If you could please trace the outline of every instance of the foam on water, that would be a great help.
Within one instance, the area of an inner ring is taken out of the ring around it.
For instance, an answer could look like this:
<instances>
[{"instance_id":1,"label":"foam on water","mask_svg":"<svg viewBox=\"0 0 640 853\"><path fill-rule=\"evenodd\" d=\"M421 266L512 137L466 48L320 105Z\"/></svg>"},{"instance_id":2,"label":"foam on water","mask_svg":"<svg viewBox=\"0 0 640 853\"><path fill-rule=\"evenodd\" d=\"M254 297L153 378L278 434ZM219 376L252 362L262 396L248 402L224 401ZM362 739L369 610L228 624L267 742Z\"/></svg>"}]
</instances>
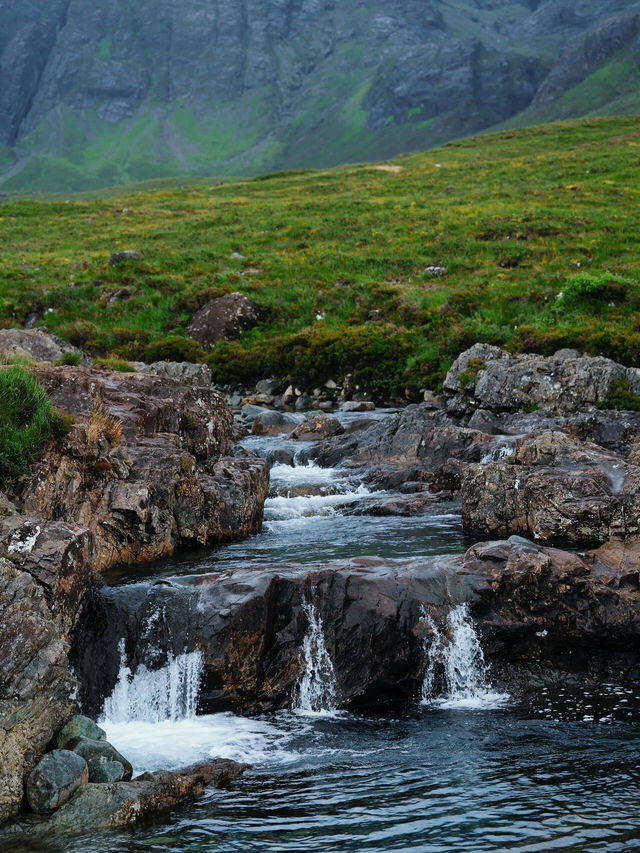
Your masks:
<instances>
[{"instance_id":1,"label":"foam on water","mask_svg":"<svg viewBox=\"0 0 640 853\"><path fill-rule=\"evenodd\" d=\"M362 484L356 487L352 486L349 491L339 493L315 495L300 495L293 497L276 496L268 498L265 503L265 521L278 521L312 517L335 515L340 507L350 503L356 499L370 496L373 492Z\"/></svg>"},{"instance_id":2,"label":"foam on water","mask_svg":"<svg viewBox=\"0 0 640 853\"><path fill-rule=\"evenodd\" d=\"M447 633L441 632L430 617L424 617L432 631L432 641L428 651L428 663L423 682L422 699L423 704L445 709L472 710L494 709L504 706L510 698L508 694L498 693L487 682L488 671L479 639L470 616L467 603L453 607L447 618Z\"/></svg>"},{"instance_id":3,"label":"foam on water","mask_svg":"<svg viewBox=\"0 0 640 853\"><path fill-rule=\"evenodd\" d=\"M293 703L293 709L298 713L310 715L334 716L337 712L336 701L335 670L326 645L322 620L313 602L305 602L304 608L309 624L303 642L302 652L305 663L305 668L297 688L297 694Z\"/></svg>"},{"instance_id":4,"label":"foam on water","mask_svg":"<svg viewBox=\"0 0 640 853\"><path fill-rule=\"evenodd\" d=\"M279 463L274 464L271 468L271 481L272 485L277 485L281 484L290 485L308 485L329 484L334 482L339 475L338 469L332 468L323 468L314 462L310 461L308 463L297 465L290 465Z\"/></svg>"}]
</instances>

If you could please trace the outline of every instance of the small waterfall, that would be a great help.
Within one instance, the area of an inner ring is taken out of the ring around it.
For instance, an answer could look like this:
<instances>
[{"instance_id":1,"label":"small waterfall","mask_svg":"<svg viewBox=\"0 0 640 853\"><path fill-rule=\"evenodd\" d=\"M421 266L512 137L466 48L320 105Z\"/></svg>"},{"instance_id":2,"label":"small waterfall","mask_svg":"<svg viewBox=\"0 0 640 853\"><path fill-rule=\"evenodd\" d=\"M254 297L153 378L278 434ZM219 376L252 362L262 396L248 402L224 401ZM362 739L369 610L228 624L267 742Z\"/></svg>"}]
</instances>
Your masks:
<instances>
[{"instance_id":1,"label":"small waterfall","mask_svg":"<svg viewBox=\"0 0 640 853\"><path fill-rule=\"evenodd\" d=\"M198 651L171 656L163 668L150 670L142 664L133 675L127 664L124 639L119 644L121 662L118 680L111 695L105 702L103 710L103 719L118 723L137 721L153 722L170 721L195 717L203 665L202 653Z\"/></svg>"},{"instance_id":2,"label":"small waterfall","mask_svg":"<svg viewBox=\"0 0 640 853\"><path fill-rule=\"evenodd\" d=\"M294 710L305 713L330 713L336 711L335 678L334 667L326 646L322 621L313 603L305 602L303 606L308 619L308 629L303 641L302 650L305 662L305 668L301 679L298 685L297 696L294 701L293 706Z\"/></svg>"},{"instance_id":3,"label":"small waterfall","mask_svg":"<svg viewBox=\"0 0 640 853\"><path fill-rule=\"evenodd\" d=\"M509 698L508 694L500 694L493 691L487 681L488 670L480 642L469 613L468 604L463 604L453 608L447 618L447 633L441 632L429 616L424 617L433 634L432 642L428 649L428 662L423 681L422 698L423 704L432 704L448 708L489 708L502 706Z\"/></svg>"},{"instance_id":4,"label":"small waterfall","mask_svg":"<svg viewBox=\"0 0 640 853\"><path fill-rule=\"evenodd\" d=\"M481 464L486 464L498 461L505 461L513 458L515 451L514 447L512 443L501 443L492 447L480 460Z\"/></svg>"}]
</instances>

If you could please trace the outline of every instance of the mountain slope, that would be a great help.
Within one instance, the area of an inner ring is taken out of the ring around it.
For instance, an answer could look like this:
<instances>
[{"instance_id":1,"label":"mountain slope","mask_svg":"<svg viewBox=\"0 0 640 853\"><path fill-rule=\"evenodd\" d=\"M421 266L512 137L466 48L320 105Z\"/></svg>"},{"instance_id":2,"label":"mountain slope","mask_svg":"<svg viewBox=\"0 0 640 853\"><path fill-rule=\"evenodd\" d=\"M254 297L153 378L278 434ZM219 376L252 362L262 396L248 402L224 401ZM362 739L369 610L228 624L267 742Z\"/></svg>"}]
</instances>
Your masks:
<instances>
[{"instance_id":1,"label":"mountain slope","mask_svg":"<svg viewBox=\"0 0 640 853\"><path fill-rule=\"evenodd\" d=\"M640 14L639 0L369 0L234 0L104 0L99 5L83 0L4 0L0 14L0 189L77 189L176 174L252 174L278 168L325 166L419 150L507 122L528 123L600 112L629 111L637 109Z\"/></svg>"}]
</instances>

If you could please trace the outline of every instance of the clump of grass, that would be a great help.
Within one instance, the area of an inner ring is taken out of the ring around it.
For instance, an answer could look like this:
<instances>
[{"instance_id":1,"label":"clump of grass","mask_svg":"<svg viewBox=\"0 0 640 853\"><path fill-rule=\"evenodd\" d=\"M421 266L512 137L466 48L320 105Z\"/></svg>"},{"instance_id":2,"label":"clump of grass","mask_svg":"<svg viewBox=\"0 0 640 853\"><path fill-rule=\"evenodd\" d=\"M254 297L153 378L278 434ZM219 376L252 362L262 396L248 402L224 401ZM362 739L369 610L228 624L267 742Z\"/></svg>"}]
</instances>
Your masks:
<instances>
[{"instance_id":1,"label":"clump of grass","mask_svg":"<svg viewBox=\"0 0 640 853\"><path fill-rule=\"evenodd\" d=\"M157 361L194 362L201 362L205 360L205 353L201 345L196 341L186 337L175 335L160 340L149 346L146 352L146 361L150 363Z\"/></svg>"},{"instance_id":2,"label":"clump of grass","mask_svg":"<svg viewBox=\"0 0 640 853\"><path fill-rule=\"evenodd\" d=\"M23 474L47 441L65 435L71 427L70 419L57 412L50 403L43 388L35 377L22 367L15 366L0 370L0 486L5 487L14 479Z\"/></svg>"},{"instance_id":3,"label":"clump of grass","mask_svg":"<svg viewBox=\"0 0 640 853\"><path fill-rule=\"evenodd\" d=\"M117 446L121 444L122 440L122 429L120 420L116 418L101 404L97 403L93 408L90 415L87 426L87 434L88 440L91 445L96 444L101 438L105 438L113 446Z\"/></svg>"},{"instance_id":4,"label":"clump of grass","mask_svg":"<svg viewBox=\"0 0 640 853\"><path fill-rule=\"evenodd\" d=\"M73 351L67 351L54 363L60 366L64 365L73 366L79 366L82 362L82 356L79 352Z\"/></svg>"},{"instance_id":5,"label":"clump of grass","mask_svg":"<svg viewBox=\"0 0 640 853\"><path fill-rule=\"evenodd\" d=\"M131 373L135 372L135 369L131 363L114 357L109 357L105 358L99 358L94 360L94 366L101 367L118 372L125 373Z\"/></svg>"},{"instance_id":6,"label":"clump of grass","mask_svg":"<svg viewBox=\"0 0 640 853\"><path fill-rule=\"evenodd\" d=\"M602 409L626 411L640 411L640 396L632 391L630 387L627 379L619 379L612 382L606 400L597 406Z\"/></svg>"},{"instance_id":7,"label":"clump of grass","mask_svg":"<svg viewBox=\"0 0 640 853\"><path fill-rule=\"evenodd\" d=\"M460 384L465 388L475 384L479 372L486 367L485 361L479 358L469 359L466 369L460 372L459 377Z\"/></svg>"}]
</instances>

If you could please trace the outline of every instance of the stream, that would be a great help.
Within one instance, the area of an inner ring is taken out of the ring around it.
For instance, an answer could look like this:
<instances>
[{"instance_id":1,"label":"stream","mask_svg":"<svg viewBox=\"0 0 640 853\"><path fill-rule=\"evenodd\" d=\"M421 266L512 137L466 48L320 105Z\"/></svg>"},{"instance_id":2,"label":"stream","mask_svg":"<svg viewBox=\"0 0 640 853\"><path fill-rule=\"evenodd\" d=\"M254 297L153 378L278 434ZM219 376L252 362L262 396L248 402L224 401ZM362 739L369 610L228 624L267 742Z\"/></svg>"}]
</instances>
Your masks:
<instances>
[{"instance_id":1,"label":"stream","mask_svg":"<svg viewBox=\"0 0 640 853\"><path fill-rule=\"evenodd\" d=\"M305 605L309 626L302 651L306 665L295 707L251 719L228 713L197 715L197 694L202 663L198 651L176 657L159 670L130 673L123 659L118 683L105 703L101 721L109 740L132 761L135 771L178 768L217 756L250 763L253 767L227 790L209 790L204 797L126 832L52 840L46 851L72 853L259 851L415 851L437 853L460 851L563 851L599 853L640 850L638 794L640 779L640 691L610 683L591 688L567 682L542 688L525 699L495 689L466 607L451 609L448 634L437 635L434 660L425 670L422 698L398 717L376 717L351 714L333 707L332 663L324 641L324 628L311 599ZM467 548L457 504L436 504L420 515L405 517L354 515L353 508L392 494L373 491L348 472L301 462L294 466L274 463L263 533L211 551L191 552L149 567L122 570L109 576L110 584L144 583L152 578L180 578L284 562L301 564L360 555L399 557L459 553ZM287 442L279 437L246 438L245 445L268 457Z\"/></svg>"}]
</instances>

